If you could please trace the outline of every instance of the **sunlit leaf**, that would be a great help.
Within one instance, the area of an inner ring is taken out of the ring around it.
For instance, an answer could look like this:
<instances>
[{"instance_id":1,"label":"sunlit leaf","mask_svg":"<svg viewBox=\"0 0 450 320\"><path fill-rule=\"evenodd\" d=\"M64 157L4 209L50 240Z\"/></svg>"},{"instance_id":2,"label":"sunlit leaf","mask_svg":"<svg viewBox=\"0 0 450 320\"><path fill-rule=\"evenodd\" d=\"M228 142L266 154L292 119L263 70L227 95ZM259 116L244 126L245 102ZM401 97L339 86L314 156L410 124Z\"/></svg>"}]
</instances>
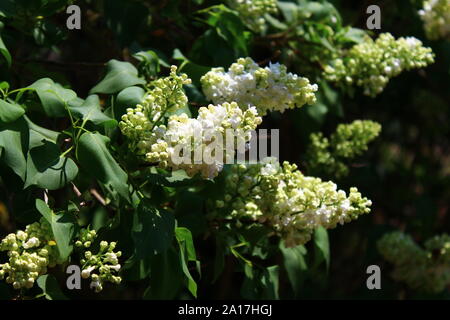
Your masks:
<instances>
[{"instance_id":1,"label":"sunlit leaf","mask_svg":"<svg viewBox=\"0 0 450 320\"><path fill-rule=\"evenodd\" d=\"M51 225L52 231L55 237L55 241L59 252L59 258L61 262L66 261L72 252L73 248L72 241L75 229L75 221L74 217L71 213L65 212L58 214L54 213L45 202L39 199L36 199L36 208L47 221Z\"/></svg>"},{"instance_id":2,"label":"sunlit leaf","mask_svg":"<svg viewBox=\"0 0 450 320\"><path fill-rule=\"evenodd\" d=\"M90 175L94 177L113 195L119 193L124 199L129 199L129 189L127 181L128 177L125 171L118 164L109 151L108 146L110 139L107 137L98 133L85 132L81 136L78 143L77 154L77 158L83 169L87 171Z\"/></svg>"},{"instance_id":3,"label":"sunlit leaf","mask_svg":"<svg viewBox=\"0 0 450 320\"><path fill-rule=\"evenodd\" d=\"M128 87L140 84L145 84L145 79L139 78L137 69L131 64L132 63L120 61L113 59L108 62L106 66L106 75L95 87L91 89L90 94L99 93L105 93L109 94L118 92Z\"/></svg>"}]
</instances>

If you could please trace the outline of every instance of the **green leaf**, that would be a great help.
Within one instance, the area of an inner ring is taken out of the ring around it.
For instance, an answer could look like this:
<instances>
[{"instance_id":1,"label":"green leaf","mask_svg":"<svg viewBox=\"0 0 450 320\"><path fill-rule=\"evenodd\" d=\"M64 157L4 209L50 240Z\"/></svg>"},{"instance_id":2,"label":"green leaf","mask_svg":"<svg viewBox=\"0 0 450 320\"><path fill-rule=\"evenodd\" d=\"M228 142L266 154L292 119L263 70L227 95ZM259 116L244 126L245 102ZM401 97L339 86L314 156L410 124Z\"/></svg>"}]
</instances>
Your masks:
<instances>
[{"instance_id":1,"label":"green leaf","mask_svg":"<svg viewBox=\"0 0 450 320\"><path fill-rule=\"evenodd\" d=\"M51 117L62 117L67 116L67 110L69 101L73 100L77 97L76 93L72 90L66 89L59 84L54 82L49 78L44 78L35 82L28 87L35 90L40 100L45 113Z\"/></svg>"},{"instance_id":2,"label":"green leaf","mask_svg":"<svg viewBox=\"0 0 450 320\"><path fill-rule=\"evenodd\" d=\"M283 1L278 1L278 7L280 10L285 19L288 24L293 24L297 22L299 17L299 8L295 3Z\"/></svg>"},{"instance_id":3,"label":"green leaf","mask_svg":"<svg viewBox=\"0 0 450 320\"><path fill-rule=\"evenodd\" d=\"M75 220L73 215L69 213L65 213L55 214L48 206L45 202L40 199L36 199L36 208L46 220L50 223L53 233L55 237L55 241L59 252L61 262L66 261L72 252L73 248L72 241L75 229Z\"/></svg>"},{"instance_id":4,"label":"green leaf","mask_svg":"<svg viewBox=\"0 0 450 320\"><path fill-rule=\"evenodd\" d=\"M97 93L103 93L110 94L118 92L128 87L140 84L145 84L145 80L138 77L138 71L132 64L128 62L124 62L113 59L108 62L106 66L107 69L105 77L93 88L91 89L90 94Z\"/></svg>"},{"instance_id":5,"label":"green leaf","mask_svg":"<svg viewBox=\"0 0 450 320\"><path fill-rule=\"evenodd\" d=\"M126 173L119 165L110 153L107 146L110 140L109 138L99 133L94 133L86 132L81 135L78 143L77 154L77 158L81 166L92 176L102 183L107 190L113 195L118 194L129 201L129 189L127 181L128 177Z\"/></svg>"},{"instance_id":6,"label":"green leaf","mask_svg":"<svg viewBox=\"0 0 450 320\"><path fill-rule=\"evenodd\" d=\"M244 270L245 276L244 281L241 288L241 293L245 299L259 299L270 300L279 299L279 269L278 265L276 265L261 269L262 268L253 268L245 264Z\"/></svg>"},{"instance_id":7,"label":"green leaf","mask_svg":"<svg viewBox=\"0 0 450 320\"><path fill-rule=\"evenodd\" d=\"M185 91L189 101L192 102L196 102L197 104L204 105L208 105L209 101L207 100L203 94L195 85L191 84L187 85L185 85L184 88ZM188 105L187 108L182 108L190 110L189 109Z\"/></svg>"},{"instance_id":8,"label":"green leaf","mask_svg":"<svg viewBox=\"0 0 450 320\"><path fill-rule=\"evenodd\" d=\"M126 108L134 108L138 104L142 102L145 94L145 90L140 87L132 86L134 87L129 87L121 91L117 96L114 107L114 113L116 120L120 121L122 116L126 113Z\"/></svg>"},{"instance_id":9,"label":"green leaf","mask_svg":"<svg viewBox=\"0 0 450 320\"><path fill-rule=\"evenodd\" d=\"M86 121L90 121L97 125L102 125L106 127L111 128L117 126L117 121L104 114L101 109L99 97L96 95L90 95L79 105L71 105L70 109L74 116L82 119Z\"/></svg>"},{"instance_id":10,"label":"green leaf","mask_svg":"<svg viewBox=\"0 0 450 320\"><path fill-rule=\"evenodd\" d=\"M38 287L41 288L47 300L68 300L68 299L62 292L54 276L47 274L40 276L37 280Z\"/></svg>"},{"instance_id":11,"label":"green leaf","mask_svg":"<svg viewBox=\"0 0 450 320\"><path fill-rule=\"evenodd\" d=\"M44 128L39 126L34 123L25 115L24 118L25 119L29 129L30 138L29 147L30 149L34 147L36 147L42 145L44 140L51 141L49 142L57 143L58 139L61 134L61 133Z\"/></svg>"},{"instance_id":12,"label":"green leaf","mask_svg":"<svg viewBox=\"0 0 450 320\"><path fill-rule=\"evenodd\" d=\"M314 234L315 256L315 266L321 265L320 264L324 261L325 261L327 270L329 269L330 259L330 254L328 234L326 229L320 226L315 230Z\"/></svg>"},{"instance_id":13,"label":"green leaf","mask_svg":"<svg viewBox=\"0 0 450 320\"><path fill-rule=\"evenodd\" d=\"M305 110L309 115L313 119L318 122L316 123L322 124L325 120L326 114L328 113L328 109L326 105L322 103L320 99L318 99L316 103L313 105L309 105L305 107L307 109Z\"/></svg>"},{"instance_id":14,"label":"green leaf","mask_svg":"<svg viewBox=\"0 0 450 320\"><path fill-rule=\"evenodd\" d=\"M324 19L337 11L335 9L331 4L327 3L311 2L307 2L305 6L300 6L299 9L307 12L312 16L309 18L316 20L316 21L320 21Z\"/></svg>"},{"instance_id":15,"label":"green leaf","mask_svg":"<svg viewBox=\"0 0 450 320\"><path fill-rule=\"evenodd\" d=\"M337 91L331 88L329 84L325 81L320 81L319 84L321 91L318 97L322 103L328 106L328 111L333 114L339 117L343 118L344 116L344 111L343 109L341 100L339 95Z\"/></svg>"},{"instance_id":16,"label":"green leaf","mask_svg":"<svg viewBox=\"0 0 450 320\"><path fill-rule=\"evenodd\" d=\"M143 258L149 255L165 252L171 245L174 238L175 224L175 220L173 214L164 210L158 210L150 204L149 200L143 199L140 203L135 213L133 222L132 235L135 245L135 253L137 258Z\"/></svg>"},{"instance_id":17,"label":"green leaf","mask_svg":"<svg viewBox=\"0 0 450 320\"><path fill-rule=\"evenodd\" d=\"M156 77L160 71L160 60L158 56L154 51L150 50L146 51L140 51L133 55L133 57L139 61L140 61L138 68L145 76L150 77Z\"/></svg>"},{"instance_id":18,"label":"green leaf","mask_svg":"<svg viewBox=\"0 0 450 320\"><path fill-rule=\"evenodd\" d=\"M170 249L153 257L151 266L150 285L144 293L143 299L174 299L180 290L183 283L183 273L180 267L179 253L172 247Z\"/></svg>"},{"instance_id":19,"label":"green leaf","mask_svg":"<svg viewBox=\"0 0 450 320\"><path fill-rule=\"evenodd\" d=\"M295 294L297 296L299 295L301 287L305 279L307 270L307 264L305 258L307 251L303 245L298 246L290 248L286 248L283 242L280 242L280 249L282 253L284 260L284 267L286 270L290 283Z\"/></svg>"},{"instance_id":20,"label":"green leaf","mask_svg":"<svg viewBox=\"0 0 450 320\"><path fill-rule=\"evenodd\" d=\"M97 231L97 232L101 229L107 226L107 224L109 221L108 212L105 207L101 206L100 206L91 212L93 216L92 220L92 224L93 230Z\"/></svg>"},{"instance_id":21,"label":"green leaf","mask_svg":"<svg viewBox=\"0 0 450 320\"><path fill-rule=\"evenodd\" d=\"M225 6L221 5L214 7L208 11L208 16L206 21L211 27L215 27L217 34L233 47L236 51L241 53L240 56L245 56L248 54L247 43L249 39L249 33L245 31L245 27L242 22L240 18L236 13Z\"/></svg>"},{"instance_id":22,"label":"green leaf","mask_svg":"<svg viewBox=\"0 0 450 320\"><path fill-rule=\"evenodd\" d=\"M27 162L25 155L28 149L29 141L29 130L26 122L23 117L13 122L4 124L0 124L0 160L13 170L23 181L26 179Z\"/></svg>"},{"instance_id":23,"label":"green leaf","mask_svg":"<svg viewBox=\"0 0 450 320\"><path fill-rule=\"evenodd\" d=\"M59 149L56 145L59 133L38 126L32 122L25 115L15 121L7 124L0 124L0 153L2 161L14 171L24 182L28 181L25 187L34 184L40 185L41 180L43 188L53 189L62 187L67 182L73 179L76 174L77 169L72 160L59 159L60 154ZM41 147L46 144L51 153L43 155L42 148L34 150L31 156L29 150L34 148ZM52 145L49 148L48 144Z\"/></svg>"},{"instance_id":24,"label":"green leaf","mask_svg":"<svg viewBox=\"0 0 450 320\"><path fill-rule=\"evenodd\" d=\"M184 274L187 280L187 287L188 289L194 297L197 297L197 285L190 272L188 268L187 261L197 261L196 258L195 250L191 233L188 229L184 228L176 228L176 237L179 245L180 251L180 261L182 268Z\"/></svg>"},{"instance_id":25,"label":"green leaf","mask_svg":"<svg viewBox=\"0 0 450 320\"><path fill-rule=\"evenodd\" d=\"M175 231L176 237L181 247L182 245L184 249L185 250L188 261L196 261L196 254L194 245L192 235L189 229L182 227L177 227Z\"/></svg>"},{"instance_id":26,"label":"green leaf","mask_svg":"<svg viewBox=\"0 0 450 320\"><path fill-rule=\"evenodd\" d=\"M356 28L351 28L349 27L344 29L343 28L342 33L341 32L338 36L340 41L346 43L344 42L355 43L362 43L367 36L367 32L365 30Z\"/></svg>"},{"instance_id":27,"label":"green leaf","mask_svg":"<svg viewBox=\"0 0 450 320\"><path fill-rule=\"evenodd\" d=\"M279 267L278 265L274 265L266 268L263 273L261 280L263 291L263 299L275 300L279 299Z\"/></svg>"},{"instance_id":28,"label":"green leaf","mask_svg":"<svg viewBox=\"0 0 450 320\"><path fill-rule=\"evenodd\" d=\"M241 287L241 294L244 299L249 299L253 300L258 299L258 295L259 287L258 278L255 273L256 270L247 264L245 264L244 267L244 276L245 274L244 280Z\"/></svg>"},{"instance_id":29,"label":"green leaf","mask_svg":"<svg viewBox=\"0 0 450 320\"><path fill-rule=\"evenodd\" d=\"M279 20L267 14L265 18L268 23L273 27L280 30L286 30L288 27L289 26Z\"/></svg>"},{"instance_id":30,"label":"green leaf","mask_svg":"<svg viewBox=\"0 0 450 320\"><path fill-rule=\"evenodd\" d=\"M5 123L12 122L16 120L22 116L25 112L25 110L17 104L8 102L3 100L0 100L0 124L1 122Z\"/></svg>"},{"instance_id":31,"label":"green leaf","mask_svg":"<svg viewBox=\"0 0 450 320\"><path fill-rule=\"evenodd\" d=\"M27 171L25 183L25 188L32 185L36 185L44 189L55 190L62 188L69 182L75 179L78 173L78 167L72 159L62 156L59 147L54 143L47 140L43 140L42 144L29 150L27 161Z\"/></svg>"},{"instance_id":32,"label":"green leaf","mask_svg":"<svg viewBox=\"0 0 450 320\"><path fill-rule=\"evenodd\" d=\"M8 82L6 81L1 81L0 84L0 89L4 90L6 90L4 91L9 90L10 86Z\"/></svg>"},{"instance_id":33,"label":"green leaf","mask_svg":"<svg viewBox=\"0 0 450 320\"><path fill-rule=\"evenodd\" d=\"M186 186L192 184L195 180L195 178L190 178L184 170L177 170L173 171L168 174L164 172L158 168L152 167L148 173L146 173L145 178L148 179L151 184L170 187L177 187Z\"/></svg>"},{"instance_id":34,"label":"green leaf","mask_svg":"<svg viewBox=\"0 0 450 320\"><path fill-rule=\"evenodd\" d=\"M12 60L11 56L2 39L1 34L0 36L0 52L3 56L5 59L9 68L10 66L11 68Z\"/></svg>"}]
</instances>

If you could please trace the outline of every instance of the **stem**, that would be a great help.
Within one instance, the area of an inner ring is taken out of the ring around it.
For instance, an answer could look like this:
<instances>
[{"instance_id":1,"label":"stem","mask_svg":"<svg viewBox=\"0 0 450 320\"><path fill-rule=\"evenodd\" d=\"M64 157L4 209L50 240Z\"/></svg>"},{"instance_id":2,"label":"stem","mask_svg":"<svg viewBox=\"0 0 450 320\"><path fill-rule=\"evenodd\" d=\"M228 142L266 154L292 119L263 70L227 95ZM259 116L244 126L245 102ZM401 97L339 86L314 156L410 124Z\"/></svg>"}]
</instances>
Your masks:
<instances>
[{"instance_id":1,"label":"stem","mask_svg":"<svg viewBox=\"0 0 450 320\"><path fill-rule=\"evenodd\" d=\"M65 151L60 155L60 158L62 158L66 156L66 154L68 154L74 147L73 145Z\"/></svg>"},{"instance_id":2,"label":"stem","mask_svg":"<svg viewBox=\"0 0 450 320\"><path fill-rule=\"evenodd\" d=\"M97 190L92 188L92 189L89 190L90 193L104 206L106 206L106 200L101 196Z\"/></svg>"}]
</instances>

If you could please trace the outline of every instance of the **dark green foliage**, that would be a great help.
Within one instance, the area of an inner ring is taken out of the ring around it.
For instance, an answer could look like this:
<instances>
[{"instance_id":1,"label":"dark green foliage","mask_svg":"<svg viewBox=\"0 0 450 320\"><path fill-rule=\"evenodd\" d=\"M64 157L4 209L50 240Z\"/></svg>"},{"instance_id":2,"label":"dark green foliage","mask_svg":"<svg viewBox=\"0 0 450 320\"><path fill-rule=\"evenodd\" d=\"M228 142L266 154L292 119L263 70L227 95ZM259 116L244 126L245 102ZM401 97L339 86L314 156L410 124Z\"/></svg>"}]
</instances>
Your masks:
<instances>
[{"instance_id":1,"label":"dark green foliage","mask_svg":"<svg viewBox=\"0 0 450 320\"><path fill-rule=\"evenodd\" d=\"M355 90L342 91L322 78L323 67L367 36L365 2L352 3L338 0L298 1L278 1L279 13L266 16L267 31L254 33L224 1L180 0L161 1L131 0L76 1L82 10L81 30L66 29L66 6L76 2L69 0L0 0L0 239L43 217L50 223L63 264L40 277L32 290L19 292L0 280L0 299L24 298L59 299L100 298L88 290L89 283L83 281L83 291L66 291L63 268L68 264L80 264L72 253L74 239L80 228L90 227L98 232L100 240L115 241L124 254L120 257L122 282L118 287L106 286L101 298L122 299L234 298L239 299L361 298L375 299L430 298L397 283L388 276L389 267L377 252L376 241L391 229L404 229L419 241L449 230L450 168L449 121L450 41L426 41L417 11L421 6L413 1L377 1L382 11L382 30L397 36L416 36L436 53L436 63L424 69L403 74L390 82L382 94L371 100ZM151 81L168 74L170 65L176 65L192 79L192 84L184 87L190 103L181 111L196 117L199 106L208 105L198 79L213 67L227 67L238 58L250 56L263 67L273 61L285 64L289 71L307 77L319 86L316 105L265 116L263 127L280 129L280 158L295 163L309 176L305 156L311 132L322 132L328 137L339 124L357 119L368 119L382 123L383 131L368 152L348 165L350 174L345 177L321 176L334 179L343 190L355 185L373 202L372 213L341 229L331 230L317 229L312 240L304 245L288 248L262 224L256 225L243 221L239 231L229 220L208 216L208 209L223 193L223 182L228 168L213 181L190 178L182 171L169 172L143 163L130 150L118 127L122 115L142 101ZM383 289L377 292L366 289L366 267L372 264L380 265L383 273ZM436 298L449 298L448 288Z\"/></svg>"}]
</instances>

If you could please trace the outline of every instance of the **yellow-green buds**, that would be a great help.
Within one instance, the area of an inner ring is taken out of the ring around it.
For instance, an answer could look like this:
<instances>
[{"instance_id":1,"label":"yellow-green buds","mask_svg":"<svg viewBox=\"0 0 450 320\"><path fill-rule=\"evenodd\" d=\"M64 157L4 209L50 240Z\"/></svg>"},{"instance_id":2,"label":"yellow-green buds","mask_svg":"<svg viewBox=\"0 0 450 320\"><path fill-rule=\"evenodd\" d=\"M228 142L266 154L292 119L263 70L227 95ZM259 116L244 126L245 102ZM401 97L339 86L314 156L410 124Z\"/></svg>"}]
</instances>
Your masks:
<instances>
[{"instance_id":1,"label":"yellow-green buds","mask_svg":"<svg viewBox=\"0 0 450 320\"><path fill-rule=\"evenodd\" d=\"M362 197L356 188L351 188L348 196L343 190L337 190L337 185L330 181L324 182L318 178L304 176L297 168L295 164L284 162L281 166L275 158L267 158L259 164L234 165L230 173L226 178L225 197L231 200L222 201L226 204L223 208L216 207L216 215L228 215L241 222L245 220L268 225L279 235L284 239L287 246L293 246L305 243L310 240L311 235L316 227L334 228L338 224L342 224L358 218L359 215L370 212L371 201Z\"/></svg>"},{"instance_id":2,"label":"yellow-green buds","mask_svg":"<svg viewBox=\"0 0 450 320\"><path fill-rule=\"evenodd\" d=\"M427 36L430 40L436 40L440 38L450 39L450 0L426 0L423 4L423 8L418 12L422 20L423 20L425 32Z\"/></svg>"},{"instance_id":3,"label":"yellow-green buds","mask_svg":"<svg viewBox=\"0 0 450 320\"><path fill-rule=\"evenodd\" d=\"M368 120L356 120L349 124L342 124L338 125L337 130L328 138L324 137L322 133L312 133L310 137L311 142L307 150L307 158L308 168L315 174L324 173L328 176L334 176L338 178L348 175L349 170L346 162L362 154L368 149L368 144L378 136L381 130L381 124Z\"/></svg>"},{"instance_id":4,"label":"yellow-green buds","mask_svg":"<svg viewBox=\"0 0 450 320\"><path fill-rule=\"evenodd\" d=\"M277 13L277 0L229 0L228 3L230 7L236 10L243 21L250 29L256 32L262 32L265 28L266 22L264 18L264 14Z\"/></svg>"},{"instance_id":5,"label":"yellow-green buds","mask_svg":"<svg viewBox=\"0 0 450 320\"><path fill-rule=\"evenodd\" d=\"M423 248L415 243L412 237L402 232L392 232L383 236L377 243L378 249L381 254L386 260L394 265L392 276L395 280L405 283L412 289L433 293L438 293L445 289L450 283L450 236L446 234L436 236L426 241Z\"/></svg>"},{"instance_id":6,"label":"yellow-green buds","mask_svg":"<svg viewBox=\"0 0 450 320\"><path fill-rule=\"evenodd\" d=\"M54 241L54 237L50 225L45 219L41 218L39 222L28 225L24 231L18 230L16 234L12 233L6 236L0 243L0 251L7 251L9 259L8 263L0 264L0 280L5 279L7 283L13 284L14 289L31 288L39 276L47 272L47 267L54 267L58 262L59 254L56 247L50 244Z\"/></svg>"},{"instance_id":7,"label":"yellow-green buds","mask_svg":"<svg viewBox=\"0 0 450 320\"><path fill-rule=\"evenodd\" d=\"M341 87L346 87L355 85L364 88L364 94L373 97L381 93L391 78L399 75L402 71L411 69L424 67L434 62L434 56L431 49L423 46L421 41L413 37L400 38L396 40L390 33L383 33L374 41L370 37L366 37L365 41L352 47L343 58L334 59L331 63L325 67L324 75L327 80L338 83Z\"/></svg>"}]
</instances>

